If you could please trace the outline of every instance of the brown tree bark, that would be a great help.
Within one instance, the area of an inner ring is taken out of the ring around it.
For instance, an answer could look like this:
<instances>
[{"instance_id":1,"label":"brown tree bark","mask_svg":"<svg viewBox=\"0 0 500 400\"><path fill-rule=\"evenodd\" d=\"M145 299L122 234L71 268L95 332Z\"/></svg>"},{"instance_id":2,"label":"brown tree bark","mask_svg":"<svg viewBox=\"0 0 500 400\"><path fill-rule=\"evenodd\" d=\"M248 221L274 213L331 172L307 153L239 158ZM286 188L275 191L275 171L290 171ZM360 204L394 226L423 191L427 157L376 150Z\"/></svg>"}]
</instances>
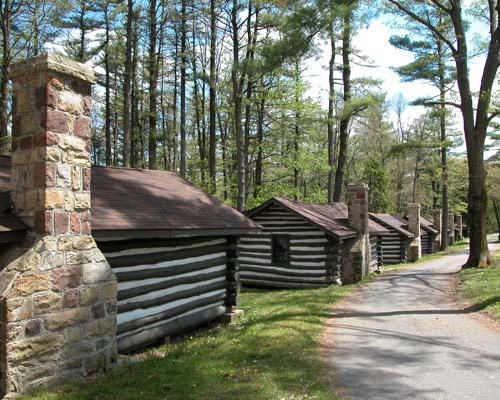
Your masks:
<instances>
[{"instance_id":1,"label":"brown tree bark","mask_svg":"<svg viewBox=\"0 0 500 400\"><path fill-rule=\"evenodd\" d=\"M186 52L187 44L187 31L186 25L187 21L186 6L186 0L182 0L181 5L181 40L180 47L181 55L180 76L181 80L180 89L180 109L180 173L182 177L186 177L187 166L186 153L186 76L187 56Z\"/></svg>"},{"instance_id":2,"label":"brown tree bark","mask_svg":"<svg viewBox=\"0 0 500 400\"><path fill-rule=\"evenodd\" d=\"M498 239L500 242L500 205L497 199L496 198L492 198L492 202L496 219L497 225Z\"/></svg>"},{"instance_id":3,"label":"brown tree bark","mask_svg":"<svg viewBox=\"0 0 500 400\"><path fill-rule=\"evenodd\" d=\"M157 0L149 0L149 53L148 57L149 77L149 101L148 124L149 128L148 147L148 167L153 170L157 169L157 157L156 153L157 149L157 99L158 69L158 61L157 38L158 33L157 28Z\"/></svg>"},{"instance_id":4,"label":"brown tree bark","mask_svg":"<svg viewBox=\"0 0 500 400\"><path fill-rule=\"evenodd\" d=\"M239 33L238 14L240 7L238 0L232 0L231 22L232 32L233 56L233 63L231 73L233 109L233 126L236 144L237 170L237 192L236 207L238 211L243 211L245 207L246 179L245 158L246 158L244 150L245 146L242 127L242 96L240 78L239 42Z\"/></svg>"},{"instance_id":5,"label":"brown tree bark","mask_svg":"<svg viewBox=\"0 0 500 400\"><path fill-rule=\"evenodd\" d=\"M179 64L178 60L179 50L179 36L176 28L175 33L175 45L174 60L174 64L173 101L172 111L173 115L172 141L171 145L172 151L172 170L175 171L177 170L177 166L178 152L177 148L178 144L178 126L177 121L178 111L178 88L177 84L178 80Z\"/></svg>"},{"instance_id":6,"label":"brown tree bark","mask_svg":"<svg viewBox=\"0 0 500 400\"><path fill-rule=\"evenodd\" d=\"M110 68L111 70L110 61L110 31L109 8L109 4L107 1L104 7L105 33L104 52L105 80L105 161L107 166L112 165L112 156L111 133L111 81Z\"/></svg>"},{"instance_id":7,"label":"brown tree bark","mask_svg":"<svg viewBox=\"0 0 500 400\"><path fill-rule=\"evenodd\" d=\"M339 127L339 147L337 163L337 169L335 175L335 180L333 196L333 202L340 202L343 189L349 137L349 133L351 118L351 114L344 112L340 120ZM351 99L351 68L350 64L351 46L351 10L348 10L343 17L342 42L342 62L343 96L344 104L348 103Z\"/></svg>"},{"instance_id":8,"label":"brown tree bark","mask_svg":"<svg viewBox=\"0 0 500 400\"><path fill-rule=\"evenodd\" d=\"M126 167L130 167L131 155L131 88L132 64L132 50L133 34L132 29L134 9L133 0L127 0L127 7L126 38L126 51L125 68L123 88L123 165Z\"/></svg>"},{"instance_id":9,"label":"brown tree bark","mask_svg":"<svg viewBox=\"0 0 500 400\"><path fill-rule=\"evenodd\" d=\"M131 81L131 99L130 122L130 166L136 168L140 166L141 155L142 151L142 136L140 130L141 121L140 121L142 113L139 112L140 102L142 98L139 92L137 71L138 69L138 54L139 50L138 35L138 25L136 16L139 12L134 12L132 39L132 58Z\"/></svg>"},{"instance_id":10,"label":"brown tree bark","mask_svg":"<svg viewBox=\"0 0 500 400\"><path fill-rule=\"evenodd\" d=\"M246 184L245 191L245 205L248 199L251 184L250 180L251 176L250 171L250 156L249 152L250 144L250 137L252 102L254 85L253 74L253 62L255 58L255 52L259 21L259 15L260 11L259 6L255 7L255 16L252 30L252 20L251 16L254 8L253 1L249 1L248 4L247 34L247 42L248 44L246 58L246 67L244 72L244 76L240 79L241 85L243 84L243 78L246 78L246 91L245 114L244 134L245 142L245 167L246 175L245 180Z\"/></svg>"},{"instance_id":11,"label":"brown tree bark","mask_svg":"<svg viewBox=\"0 0 500 400\"><path fill-rule=\"evenodd\" d=\"M9 120L8 106L9 96L9 73L12 60L11 34L12 28L12 23L16 12L15 8L20 6L17 6L10 0L5 0L0 3L0 25L2 40L2 55L0 69L0 155L8 154L10 150L8 139L7 129Z\"/></svg>"},{"instance_id":12,"label":"brown tree bark","mask_svg":"<svg viewBox=\"0 0 500 400\"><path fill-rule=\"evenodd\" d=\"M299 93L300 75L299 60L296 60L295 65L295 102L294 135L293 141L294 153L294 163L293 174L294 178L293 182L294 186L294 200L298 200L299 188L299 170L298 166L299 160L299 152L300 130L300 115L299 106L300 98Z\"/></svg>"},{"instance_id":13,"label":"brown tree bark","mask_svg":"<svg viewBox=\"0 0 500 400\"><path fill-rule=\"evenodd\" d=\"M210 88L209 89L209 166L210 188L210 193L216 193L216 54L217 32L216 0L210 0L210 37L209 84Z\"/></svg>"},{"instance_id":14,"label":"brown tree bark","mask_svg":"<svg viewBox=\"0 0 500 400\"><path fill-rule=\"evenodd\" d=\"M486 211L487 207L486 174L484 163L484 147L489 120L488 110L491 98L491 90L499 66L500 44L500 33L498 21L500 17L500 2L496 2L496 25L492 31L491 38L481 81L475 119L473 102L469 79L468 62L468 56L465 27L463 23L461 1L453 1L451 5L450 14L454 27L457 40L454 55L457 71L457 79L459 88L464 131L468 158L469 176L468 199L468 221L470 240L470 249L468 259L463 268L477 267L485 263L491 263L491 258L488 247L486 233Z\"/></svg>"},{"instance_id":15,"label":"brown tree bark","mask_svg":"<svg viewBox=\"0 0 500 400\"><path fill-rule=\"evenodd\" d=\"M256 145L257 149L257 153L255 167L255 177L254 198L257 198L259 193L260 187L262 185L263 171L263 147L262 149L263 141L264 118L265 104L265 99L266 98L262 97L259 104L257 119Z\"/></svg>"},{"instance_id":16,"label":"brown tree bark","mask_svg":"<svg viewBox=\"0 0 500 400\"><path fill-rule=\"evenodd\" d=\"M336 159L336 139L334 121L335 82L334 79L335 66L336 50L334 27L333 21L330 26L330 45L331 55L329 65L329 88L328 111L327 132L328 130L328 162L329 166L328 179L328 197L327 201L331 204L334 200L333 194L334 192L335 171Z\"/></svg>"},{"instance_id":17,"label":"brown tree bark","mask_svg":"<svg viewBox=\"0 0 500 400\"><path fill-rule=\"evenodd\" d=\"M441 232L441 250L445 251L448 247L449 236L448 238L448 218L449 210L448 187L447 147L445 143L447 139L446 126L446 107L445 103L446 97L445 68L443 58L443 44L439 37L437 39L438 68L439 80L440 103L439 107L440 111L440 134L441 146L440 150L441 154L441 165L442 177L441 181L442 201L442 225L440 230Z\"/></svg>"}]
</instances>

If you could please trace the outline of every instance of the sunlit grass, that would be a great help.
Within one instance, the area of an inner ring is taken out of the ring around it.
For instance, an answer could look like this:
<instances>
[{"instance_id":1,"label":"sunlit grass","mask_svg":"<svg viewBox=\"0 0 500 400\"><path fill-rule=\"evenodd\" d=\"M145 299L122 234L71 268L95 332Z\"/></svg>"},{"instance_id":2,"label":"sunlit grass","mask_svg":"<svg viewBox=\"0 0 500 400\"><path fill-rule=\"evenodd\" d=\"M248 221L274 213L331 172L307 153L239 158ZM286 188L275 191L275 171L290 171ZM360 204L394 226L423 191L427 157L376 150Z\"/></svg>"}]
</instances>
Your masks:
<instances>
[{"instance_id":1,"label":"sunlit grass","mask_svg":"<svg viewBox=\"0 0 500 400\"><path fill-rule=\"evenodd\" d=\"M460 276L462 281L459 287L459 291L467 298L471 301L472 305L487 313L495 319L500 321L500 251L493 255L493 262L491 266L486 268L475 268L460 271Z\"/></svg>"},{"instance_id":2,"label":"sunlit grass","mask_svg":"<svg viewBox=\"0 0 500 400\"><path fill-rule=\"evenodd\" d=\"M321 289L267 291L253 290L242 292L241 303L245 313L234 326L219 326L199 333L181 341L152 350L142 356L141 361L118 367L105 375L85 381L72 382L65 386L36 393L29 399L121 399L180 399L214 400L277 399L336 399L328 380L328 373L320 358L319 341L332 305L352 290L356 285L345 287L334 286Z\"/></svg>"}]
</instances>

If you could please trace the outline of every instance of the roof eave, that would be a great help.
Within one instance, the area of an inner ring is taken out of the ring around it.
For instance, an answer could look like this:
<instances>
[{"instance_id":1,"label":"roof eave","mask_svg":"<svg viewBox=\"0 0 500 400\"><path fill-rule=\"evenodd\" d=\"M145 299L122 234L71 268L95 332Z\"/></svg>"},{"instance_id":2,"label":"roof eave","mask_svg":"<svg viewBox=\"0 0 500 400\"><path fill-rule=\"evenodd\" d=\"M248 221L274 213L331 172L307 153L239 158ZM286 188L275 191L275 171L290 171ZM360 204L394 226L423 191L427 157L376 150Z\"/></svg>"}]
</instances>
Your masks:
<instances>
[{"instance_id":1,"label":"roof eave","mask_svg":"<svg viewBox=\"0 0 500 400\"><path fill-rule=\"evenodd\" d=\"M259 233L261 229L257 227L247 228L225 228L203 229L170 229L166 230L162 229L156 230L120 229L109 230L105 229L93 229L92 234L95 240L115 240L138 239L160 238L164 239L175 238L180 238L198 236L238 236L255 233Z\"/></svg>"}]
</instances>

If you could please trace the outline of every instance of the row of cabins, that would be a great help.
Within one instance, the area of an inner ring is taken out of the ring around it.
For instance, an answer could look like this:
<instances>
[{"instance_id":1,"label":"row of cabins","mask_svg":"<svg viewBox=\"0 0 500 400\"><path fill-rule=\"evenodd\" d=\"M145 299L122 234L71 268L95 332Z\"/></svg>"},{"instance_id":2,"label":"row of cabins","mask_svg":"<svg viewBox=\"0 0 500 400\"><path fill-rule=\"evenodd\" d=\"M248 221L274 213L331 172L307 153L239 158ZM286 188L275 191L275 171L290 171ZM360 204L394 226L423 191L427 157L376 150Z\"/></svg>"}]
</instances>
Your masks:
<instances>
[{"instance_id":1,"label":"row of cabins","mask_svg":"<svg viewBox=\"0 0 500 400\"><path fill-rule=\"evenodd\" d=\"M359 197L367 199L368 188L362 185L348 186L347 195L348 203L319 204L307 203L274 197L246 214L263 228L260 232L242 237L240 244L240 258L241 282L246 286L283 288L312 287L322 287L333 283L342 284L354 282L368 273L378 271L382 265L398 264L417 260L421 255L432 254L440 249L440 225L420 216L420 207L417 203L409 205L407 216L403 217L395 215L378 213L369 213L367 200L357 207L352 204ZM362 240L365 235L362 267L354 265L350 250ZM356 215L362 215L366 217L360 225ZM433 217L440 219L439 209Z\"/></svg>"},{"instance_id":2,"label":"row of cabins","mask_svg":"<svg viewBox=\"0 0 500 400\"><path fill-rule=\"evenodd\" d=\"M12 66L13 96L12 157L0 157L0 394L18 394L42 384L57 382L62 378L84 376L104 369L115 360L117 352L127 353L222 318L231 319L235 316L240 285L276 287L316 287L354 282L385 264L406 260L414 235L402 219L368 212L368 188L363 185L348 186L347 202L324 205L301 203L279 198L272 199L244 216L173 173L109 167L91 167L90 87L95 78L90 68L54 55L44 55ZM431 239L423 239L424 251L431 251ZM423 223L422 236L434 229Z\"/></svg>"}]
</instances>

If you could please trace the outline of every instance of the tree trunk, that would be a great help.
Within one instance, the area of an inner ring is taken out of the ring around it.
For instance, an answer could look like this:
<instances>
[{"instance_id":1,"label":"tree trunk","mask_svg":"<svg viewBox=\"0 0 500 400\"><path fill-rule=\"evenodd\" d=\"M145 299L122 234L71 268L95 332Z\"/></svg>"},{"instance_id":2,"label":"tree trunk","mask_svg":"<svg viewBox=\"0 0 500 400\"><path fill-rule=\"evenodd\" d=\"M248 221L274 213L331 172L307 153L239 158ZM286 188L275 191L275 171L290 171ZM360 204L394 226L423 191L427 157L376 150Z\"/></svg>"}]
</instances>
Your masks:
<instances>
[{"instance_id":1,"label":"tree trunk","mask_svg":"<svg viewBox=\"0 0 500 400\"><path fill-rule=\"evenodd\" d=\"M255 18L252 32L251 17L254 5L252 0L248 1L248 13L249 17L247 20L247 40L248 46L246 58L245 76L240 80L241 84L244 77L246 77L247 82L246 87L245 122L244 128L245 146L245 167L246 175L245 180L246 184L245 191L245 205L248 199L251 185L250 180L251 176L249 167L250 163L250 157L249 153L250 143L250 136L252 101L254 83L253 78L253 63L255 56L255 51L258 31L259 19L259 15L260 11L259 6L255 7Z\"/></svg>"},{"instance_id":2,"label":"tree trunk","mask_svg":"<svg viewBox=\"0 0 500 400\"><path fill-rule=\"evenodd\" d=\"M2 7L0 9L1 14L0 17L1 19L0 24L2 32L2 56L1 65L0 88L0 155L5 155L9 153L9 145L7 132L9 116L8 115L8 99L9 91L8 87L10 66L11 62L11 52L10 41L12 18L12 5L10 0L6 0Z\"/></svg>"},{"instance_id":3,"label":"tree trunk","mask_svg":"<svg viewBox=\"0 0 500 400\"><path fill-rule=\"evenodd\" d=\"M186 0L182 0L181 5L181 64L180 68L181 82L180 92L181 98L181 104L180 138L180 173L182 177L186 177L186 169L187 171L186 162L186 63L187 59L186 54L186 22L187 18L186 11Z\"/></svg>"},{"instance_id":4,"label":"tree trunk","mask_svg":"<svg viewBox=\"0 0 500 400\"><path fill-rule=\"evenodd\" d=\"M177 163L178 153L177 149L178 143L177 122L177 118L178 96L178 88L177 84L178 78L178 68L179 66L178 59L179 37L176 28L175 33L175 42L174 65L174 75L173 90L174 88L173 97L173 126L172 141L171 145L173 154L172 155L172 170L177 172Z\"/></svg>"},{"instance_id":5,"label":"tree trunk","mask_svg":"<svg viewBox=\"0 0 500 400\"><path fill-rule=\"evenodd\" d=\"M474 118L474 109L469 77L467 43L460 2L452 2L450 12L457 40L456 49L454 53L457 73L457 80L460 96L464 130L468 159L469 176L468 199L468 220L470 240L470 248L468 260L462 268L478 267L486 263L491 263L491 258L488 247L486 233L486 211L487 207L486 176L483 159L484 155L484 147L488 125L488 111L491 98L491 91L499 65L500 41L500 33L498 25L492 35L483 71L476 111L476 118Z\"/></svg>"},{"instance_id":6,"label":"tree trunk","mask_svg":"<svg viewBox=\"0 0 500 400\"><path fill-rule=\"evenodd\" d=\"M440 131L441 151L442 191L442 215L441 238L441 250L446 250L448 247L448 218L449 210L448 187L447 149L446 144L447 135L446 132L446 106L444 103L446 99L445 70L443 59L443 44L439 38L437 41L438 67L439 80L440 102Z\"/></svg>"},{"instance_id":7,"label":"tree trunk","mask_svg":"<svg viewBox=\"0 0 500 400\"><path fill-rule=\"evenodd\" d=\"M234 113L233 118L234 132L236 144L237 170L237 192L236 207L238 211L243 211L245 207L245 202L246 184L245 180L246 176L244 147L245 148L241 121L242 117L242 96L239 77L240 73L239 56L239 32L238 15L239 7L238 0L233 0L231 16L233 51L233 62L231 74L233 97L233 107Z\"/></svg>"},{"instance_id":8,"label":"tree trunk","mask_svg":"<svg viewBox=\"0 0 500 400\"><path fill-rule=\"evenodd\" d=\"M113 166L118 166L118 107L118 95L117 97L118 89L118 68L115 63L113 66L113 85L114 97L115 99L113 103Z\"/></svg>"},{"instance_id":9,"label":"tree trunk","mask_svg":"<svg viewBox=\"0 0 500 400\"><path fill-rule=\"evenodd\" d=\"M157 37L157 4L156 0L150 0L149 7L149 55L148 59L149 63L149 106L148 121L149 131L148 152L149 156L148 163L148 167L153 170L157 169L157 158L156 154L157 148L157 93L158 71Z\"/></svg>"},{"instance_id":10,"label":"tree trunk","mask_svg":"<svg viewBox=\"0 0 500 400\"><path fill-rule=\"evenodd\" d=\"M210 187L210 191L212 194L216 193L216 86L216 54L217 32L216 26L217 20L215 9L215 4L216 0L210 0L210 50L209 83L210 87L209 92L209 165Z\"/></svg>"},{"instance_id":11,"label":"tree trunk","mask_svg":"<svg viewBox=\"0 0 500 400\"><path fill-rule=\"evenodd\" d=\"M339 133L339 150L333 196L333 202L339 202L341 198L344 182L344 177L347 157L347 153L351 115L344 112L340 120ZM343 65L342 70L344 107L351 99L351 69L350 64L351 42L351 10L348 10L343 18L342 43L342 55Z\"/></svg>"},{"instance_id":12,"label":"tree trunk","mask_svg":"<svg viewBox=\"0 0 500 400\"><path fill-rule=\"evenodd\" d=\"M79 46L78 53L78 57L77 61L83 63L86 61L85 58L85 43L86 39L85 36L86 30L85 21L86 5L84 1L82 1L81 4L81 8L79 14L80 41Z\"/></svg>"},{"instance_id":13,"label":"tree trunk","mask_svg":"<svg viewBox=\"0 0 500 400\"><path fill-rule=\"evenodd\" d=\"M299 101L300 101L299 91L300 77L299 60L297 60L295 64L295 99L294 140L294 166L293 170L294 182L294 200L298 200L299 190L299 170L298 166L299 162L299 148L300 132L300 128L299 124L300 120Z\"/></svg>"},{"instance_id":14,"label":"tree trunk","mask_svg":"<svg viewBox=\"0 0 500 400\"><path fill-rule=\"evenodd\" d=\"M126 38L126 52L125 69L123 89L124 90L123 97L124 104L123 109L124 128L123 141L123 163L125 167L130 167L131 151L131 86L132 64L132 50L133 34L132 30L133 14L133 0L128 0L127 7Z\"/></svg>"},{"instance_id":15,"label":"tree trunk","mask_svg":"<svg viewBox=\"0 0 500 400\"><path fill-rule=\"evenodd\" d=\"M218 120L221 140L222 144L222 163L223 185L224 190L223 193L223 198L226 202L229 196L228 189L228 179L227 156L227 123L223 126L221 117L220 113L217 113Z\"/></svg>"},{"instance_id":16,"label":"tree trunk","mask_svg":"<svg viewBox=\"0 0 500 400\"><path fill-rule=\"evenodd\" d=\"M205 132L203 132L201 120L204 116L203 109L200 110L204 101L200 93L198 80L196 44L197 37L196 26L196 19L193 14L192 27L192 55L191 59L193 75L193 79L194 99L193 99L195 114L195 127L198 145L200 178L201 178L201 186L206 189L206 149Z\"/></svg>"},{"instance_id":17,"label":"tree trunk","mask_svg":"<svg viewBox=\"0 0 500 400\"><path fill-rule=\"evenodd\" d=\"M468 220L470 243L470 248L469 257L463 268L476 267L480 266L484 263L491 263L490 253L489 253L486 234L486 223L487 197L485 181L486 179L486 173L483 162L483 148L475 144L473 149L468 150L469 158L468 160L469 172L468 209Z\"/></svg>"},{"instance_id":18,"label":"tree trunk","mask_svg":"<svg viewBox=\"0 0 500 400\"><path fill-rule=\"evenodd\" d=\"M492 198L492 202L495 214L497 225L498 239L500 242L500 205L497 199L496 198Z\"/></svg>"},{"instance_id":19,"label":"tree trunk","mask_svg":"<svg viewBox=\"0 0 500 400\"><path fill-rule=\"evenodd\" d=\"M327 124L328 136L328 162L329 166L328 179L328 197L327 201L331 203L333 202L335 168L336 160L336 142L334 122L334 111L335 83L334 78L336 50L334 28L332 21L330 28L330 38L331 54L329 66L329 89L328 112L328 120Z\"/></svg>"},{"instance_id":20,"label":"tree trunk","mask_svg":"<svg viewBox=\"0 0 500 400\"><path fill-rule=\"evenodd\" d=\"M104 55L105 73L105 153L106 165L110 166L112 162L111 132L111 87L110 64L110 32L109 9L109 3L104 4L105 33Z\"/></svg>"},{"instance_id":21,"label":"tree trunk","mask_svg":"<svg viewBox=\"0 0 500 400\"><path fill-rule=\"evenodd\" d=\"M132 39L132 59L131 82L131 109L130 114L131 126L130 134L131 138L130 157L130 161L131 167L137 168L139 166L141 147L141 142L142 138L140 134L140 121L141 115L139 112L139 102L141 97L139 93L137 72L138 66L138 54L139 50L138 41L138 24L136 15L134 15Z\"/></svg>"},{"instance_id":22,"label":"tree trunk","mask_svg":"<svg viewBox=\"0 0 500 400\"><path fill-rule=\"evenodd\" d=\"M265 104L265 100L264 95L260 101L257 122L257 133L256 138L257 154L255 168L255 179L254 198L257 198L259 193L260 187L262 185L263 169L263 151L262 147L263 141L263 132L264 118Z\"/></svg>"}]
</instances>

